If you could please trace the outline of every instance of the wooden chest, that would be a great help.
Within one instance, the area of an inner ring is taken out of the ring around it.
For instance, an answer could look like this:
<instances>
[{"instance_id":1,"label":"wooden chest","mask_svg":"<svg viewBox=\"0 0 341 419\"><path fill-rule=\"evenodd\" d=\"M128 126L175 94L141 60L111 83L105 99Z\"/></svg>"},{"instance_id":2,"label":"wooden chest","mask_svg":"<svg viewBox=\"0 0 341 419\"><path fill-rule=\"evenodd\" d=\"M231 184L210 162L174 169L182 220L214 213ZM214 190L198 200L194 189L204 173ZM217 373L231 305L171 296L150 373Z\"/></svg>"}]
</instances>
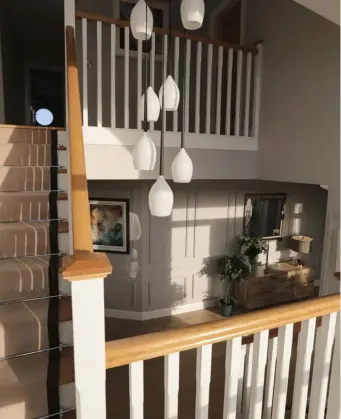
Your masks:
<instances>
[{"instance_id":1,"label":"wooden chest","mask_svg":"<svg viewBox=\"0 0 341 419\"><path fill-rule=\"evenodd\" d=\"M274 273L260 277L250 277L239 282L236 288L236 297L239 301L241 305L248 309L254 309L279 304L313 296L313 288L314 282L312 269L306 267L290 270L284 275L282 270L280 274Z\"/></svg>"}]
</instances>

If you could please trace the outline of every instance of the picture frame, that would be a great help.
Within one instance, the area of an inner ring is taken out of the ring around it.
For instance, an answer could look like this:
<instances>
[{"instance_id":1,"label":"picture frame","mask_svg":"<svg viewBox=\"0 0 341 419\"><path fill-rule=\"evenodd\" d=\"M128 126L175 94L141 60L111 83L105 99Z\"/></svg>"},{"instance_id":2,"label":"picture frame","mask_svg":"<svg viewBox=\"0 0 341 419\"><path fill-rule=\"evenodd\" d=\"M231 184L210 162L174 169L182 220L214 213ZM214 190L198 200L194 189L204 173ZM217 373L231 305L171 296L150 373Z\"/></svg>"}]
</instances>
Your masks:
<instances>
[{"instance_id":1,"label":"picture frame","mask_svg":"<svg viewBox=\"0 0 341 419\"><path fill-rule=\"evenodd\" d=\"M89 198L89 206L91 227L93 247L93 251L98 251L110 253L129 254L130 250L129 223L129 218L130 204L128 199Z\"/></svg>"}]
</instances>

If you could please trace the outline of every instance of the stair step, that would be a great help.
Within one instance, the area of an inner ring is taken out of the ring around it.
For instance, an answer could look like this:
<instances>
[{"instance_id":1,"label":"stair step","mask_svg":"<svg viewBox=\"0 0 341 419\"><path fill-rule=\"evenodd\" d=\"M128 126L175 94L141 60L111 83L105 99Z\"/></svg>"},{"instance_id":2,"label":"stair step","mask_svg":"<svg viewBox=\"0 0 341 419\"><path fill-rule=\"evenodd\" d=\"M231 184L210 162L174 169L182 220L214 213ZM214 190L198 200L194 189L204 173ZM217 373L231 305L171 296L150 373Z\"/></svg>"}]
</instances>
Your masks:
<instances>
[{"instance_id":1,"label":"stair step","mask_svg":"<svg viewBox=\"0 0 341 419\"><path fill-rule=\"evenodd\" d=\"M66 169L61 167L52 167L42 166L38 167L22 166L0 166L0 191L49 191L51 188L50 181L51 171L57 171L58 174L63 174L67 173Z\"/></svg>"},{"instance_id":2,"label":"stair step","mask_svg":"<svg viewBox=\"0 0 341 419\"><path fill-rule=\"evenodd\" d=\"M47 404L47 390L46 383L49 357L49 353L41 353L27 356L6 361L0 361L0 418L9 419L34 418L46 415L48 411ZM73 352L72 348L65 348L60 353L60 372L59 381L61 385L73 382L74 378Z\"/></svg>"},{"instance_id":3,"label":"stair step","mask_svg":"<svg viewBox=\"0 0 341 419\"><path fill-rule=\"evenodd\" d=\"M68 221L63 221L53 220L51 221L38 221L24 222L24 221L9 223L0 223L0 258L6 258L32 256L44 255L50 253L50 238L49 234L50 228L50 224L54 223L58 223L58 233L68 233Z\"/></svg>"},{"instance_id":4,"label":"stair step","mask_svg":"<svg viewBox=\"0 0 341 419\"><path fill-rule=\"evenodd\" d=\"M46 349L50 347L48 336L48 319L50 300L46 299L0 306L0 358ZM72 320L71 297L63 297L60 299L59 312L59 322L64 322Z\"/></svg>"},{"instance_id":5,"label":"stair step","mask_svg":"<svg viewBox=\"0 0 341 419\"><path fill-rule=\"evenodd\" d=\"M55 191L56 192L41 191L43 192L35 191L29 191L27 192L0 192L0 222L26 221L35 220L47 220L49 217L49 200L51 194L57 196L57 201L62 201L67 200L67 193Z\"/></svg>"},{"instance_id":6,"label":"stair step","mask_svg":"<svg viewBox=\"0 0 341 419\"><path fill-rule=\"evenodd\" d=\"M51 145L47 144L32 144L16 143L0 144L0 166L52 166L51 157ZM58 148L60 151L65 150L65 146L59 146Z\"/></svg>"},{"instance_id":7,"label":"stair step","mask_svg":"<svg viewBox=\"0 0 341 419\"><path fill-rule=\"evenodd\" d=\"M51 134L53 130L45 128L35 127L20 126L16 126L0 125L0 144L13 143L36 144L51 144Z\"/></svg>"}]
</instances>

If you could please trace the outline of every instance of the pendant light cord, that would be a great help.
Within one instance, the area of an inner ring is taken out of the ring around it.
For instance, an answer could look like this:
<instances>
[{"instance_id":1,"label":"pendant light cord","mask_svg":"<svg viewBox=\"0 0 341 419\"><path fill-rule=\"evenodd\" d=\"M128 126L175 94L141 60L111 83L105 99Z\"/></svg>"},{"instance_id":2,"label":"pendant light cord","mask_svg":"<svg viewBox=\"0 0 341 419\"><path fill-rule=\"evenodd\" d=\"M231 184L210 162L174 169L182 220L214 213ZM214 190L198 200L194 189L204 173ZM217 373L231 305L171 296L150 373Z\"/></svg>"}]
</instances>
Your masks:
<instances>
[{"instance_id":1,"label":"pendant light cord","mask_svg":"<svg viewBox=\"0 0 341 419\"><path fill-rule=\"evenodd\" d=\"M167 47L168 51L167 57L168 63L167 68L168 66L168 75L172 74L171 73L171 58L170 60L171 54L172 36L171 37L172 21L171 2L171 0L169 0L168 11L169 15L168 18L169 22L168 31L168 43Z\"/></svg>"},{"instance_id":2,"label":"pendant light cord","mask_svg":"<svg viewBox=\"0 0 341 419\"><path fill-rule=\"evenodd\" d=\"M181 148L185 148L185 126L186 120L185 122L186 116L186 103L187 99L186 94L186 82L187 64L187 60L186 53L185 55L183 67L182 88L183 107L182 108L182 120L181 141ZM186 34L186 30L184 28L185 49L185 53L186 51L187 47Z\"/></svg>"},{"instance_id":3,"label":"pendant light cord","mask_svg":"<svg viewBox=\"0 0 341 419\"><path fill-rule=\"evenodd\" d=\"M146 8L146 17L145 15L146 21L146 25L145 44L146 49L145 56L145 85L144 104L144 132L148 131L148 120L147 105L147 88L148 90L147 82L148 84L147 77L147 63L147 39L148 41L147 34L147 29L148 31L147 23L148 9L147 0L145 0Z\"/></svg>"},{"instance_id":4,"label":"pendant light cord","mask_svg":"<svg viewBox=\"0 0 341 419\"><path fill-rule=\"evenodd\" d=\"M161 118L161 131L160 152L160 170L159 172L160 176L164 175L164 146L165 124L165 117L166 113L164 109L165 103L165 97L164 82L162 85L162 102L161 113L162 111ZM162 64L162 68L163 74L166 67L165 58L165 47L166 45L164 41L163 44Z\"/></svg>"}]
</instances>

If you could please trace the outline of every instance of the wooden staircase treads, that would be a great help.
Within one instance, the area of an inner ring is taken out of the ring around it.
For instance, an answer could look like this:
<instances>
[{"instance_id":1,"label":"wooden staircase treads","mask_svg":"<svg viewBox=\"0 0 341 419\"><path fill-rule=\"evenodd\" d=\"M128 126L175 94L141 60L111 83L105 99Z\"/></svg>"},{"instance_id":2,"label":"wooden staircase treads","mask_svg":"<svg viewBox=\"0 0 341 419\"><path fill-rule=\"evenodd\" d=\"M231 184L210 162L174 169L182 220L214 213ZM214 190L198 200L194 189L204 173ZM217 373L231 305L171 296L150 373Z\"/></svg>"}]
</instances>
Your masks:
<instances>
[{"instance_id":1,"label":"wooden staircase treads","mask_svg":"<svg viewBox=\"0 0 341 419\"><path fill-rule=\"evenodd\" d=\"M51 130L47 129L31 129L31 127L27 127L7 126L2 125L0 128L0 144L13 143L36 144L51 144Z\"/></svg>"},{"instance_id":2,"label":"wooden staircase treads","mask_svg":"<svg viewBox=\"0 0 341 419\"><path fill-rule=\"evenodd\" d=\"M50 347L48 336L48 323L49 307L50 301L45 299L5 305L0 305L0 358L46 349ZM72 320L71 297L63 297L60 299L59 312L59 323Z\"/></svg>"},{"instance_id":3,"label":"wooden staircase treads","mask_svg":"<svg viewBox=\"0 0 341 419\"><path fill-rule=\"evenodd\" d=\"M9 419L22 419L40 417L48 414L47 405L47 395L46 384L49 354L47 353L40 353L4 361L0 361L0 418ZM73 352L72 348L65 348L60 353L60 385L74 382Z\"/></svg>"},{"instance_id":4,"label":"wooden staircase treads","mask_svg":"<svg viewBox=\"0 0 341 419\"><path fill-rule=\"evenodd\" d=\"M51 166L51 145L47 144L26 144L22 143L8 144L0 144L0 166ZM66 150L65 146L58 146L58 150L61 151Z\"/></svg>"},{"instance_id":5,"label":"wooden staircase treads","mask_svg":"<svg viewBox=\"0 0 341 419\"><path fill-rule=\"evenodd\" d=\"M50 179L51 171L55 170L59 174L63 174L67 173L66 169L61 167L53 167L39 166L35 167L27 166L0 166L0 191L9 191L7 192L16 191L50 191Z\"/></svg>"},{"instance_id":6,"label":"wooden staircase treads","mask_svg":"<svg viewBox=\"0 0 341 419\"><path fill-rule=\"evenodd\" d=\"M29 191L27 192L0 192L0 222L26 221L35 220L48 220L49 218L50 192L46 191L38 192L40 191ZM58 201L67 200L67 194L64 192L58 193L57 191L52 193L58 194L57 199Z\"/></svg>"},{"instance_id":7,"label":"wooden staircase treads","mask_svg":"<svg viewBox=\"0 0 341 419\"><path fill-rule=\"evenodd\" d=\"M32 256L42 255L50 253L50 240L49 236L50 224L57 222L58 224L58 233L68 233L68 225L67 221L40 221L4 223L0 223L0 258L6 258Z\"/></svg>"}]
</instances>

